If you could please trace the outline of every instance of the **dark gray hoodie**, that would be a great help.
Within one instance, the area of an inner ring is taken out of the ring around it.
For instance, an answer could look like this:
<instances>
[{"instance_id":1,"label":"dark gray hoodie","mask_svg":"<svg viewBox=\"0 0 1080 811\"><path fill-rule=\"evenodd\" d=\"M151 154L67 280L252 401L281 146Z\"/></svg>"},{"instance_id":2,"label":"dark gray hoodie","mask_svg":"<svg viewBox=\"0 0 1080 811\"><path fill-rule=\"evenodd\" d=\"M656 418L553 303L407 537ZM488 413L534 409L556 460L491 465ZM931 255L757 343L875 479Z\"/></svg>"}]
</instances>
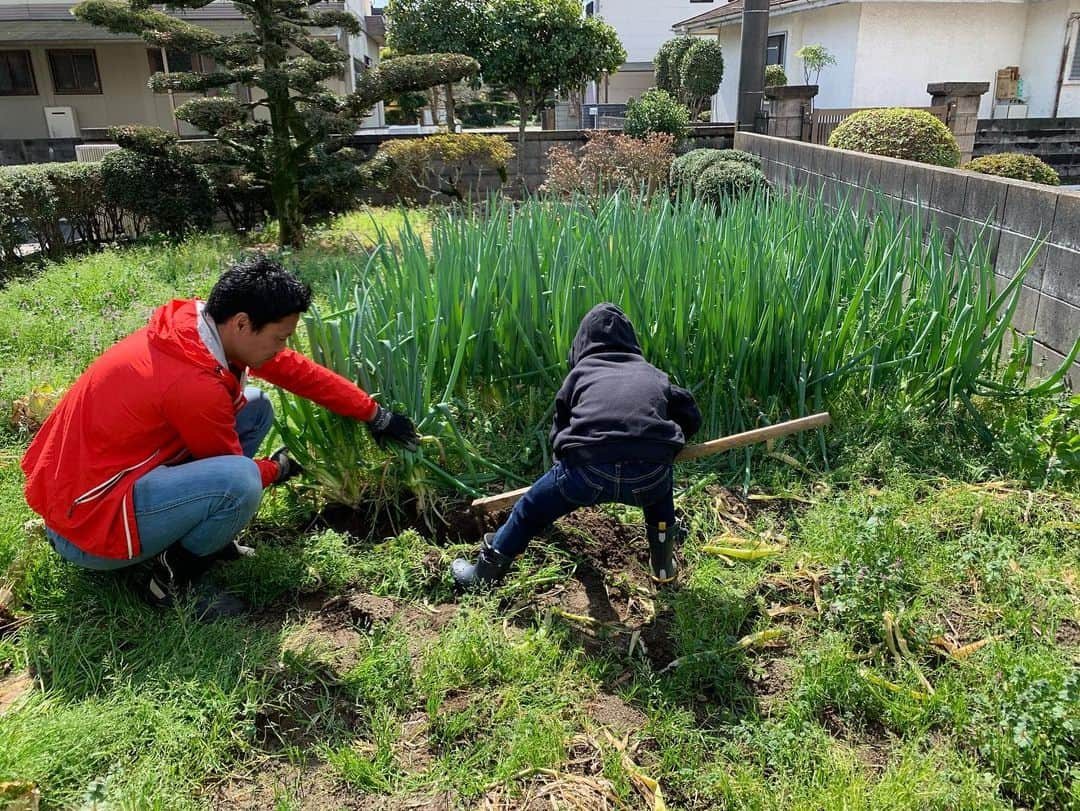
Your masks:
<instances>
[{"instance_id":1,"label":"dark gray hoodie","mask_svg":"<svg viewBox=\"0 0 1080 811\"><path fill-rule=\"evenodd\" d=\"M676 454L700 427L701 416L692 396L687 390L671 384L667 375L644 359L631 322L615 304L604 303L596 306L583 318L573 342L569 357L570 370L556 397L551 439L556 458L570 465L628 462L672 463Z\"/></svg>"}]
</instances>

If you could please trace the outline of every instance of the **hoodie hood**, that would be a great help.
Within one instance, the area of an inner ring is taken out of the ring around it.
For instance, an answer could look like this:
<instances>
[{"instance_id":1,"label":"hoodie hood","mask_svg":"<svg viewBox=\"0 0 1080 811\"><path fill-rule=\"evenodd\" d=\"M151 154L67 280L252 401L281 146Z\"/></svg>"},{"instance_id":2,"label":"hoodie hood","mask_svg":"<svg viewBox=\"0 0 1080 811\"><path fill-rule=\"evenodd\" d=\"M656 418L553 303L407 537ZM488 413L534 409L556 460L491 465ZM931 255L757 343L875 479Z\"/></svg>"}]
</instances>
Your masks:
<instances>
[{"instance_id":1,"label":"hoodie hood","mask_svg":"<svg viewBox=\"0 0 1080 811\"><path fill-rule=\"evenodd\" d=\"M216 328L202 313L203 302L196 299L181 300L173 300L158 308L151 317L148 328L149 340L160 350L173 356L186 359L198 365L214 370L228 367Z\"/></svg>"},{"instance_id":2,"label":"hoodie hood","mask_svg":"<svg viewBox=\"0 0 1080 811\"><path fill-rule=\"evenodd\" d=\"M598 354L617 353L643 355L631 322L619 307L610 303L601 303L592 308L583 318L573 341L569 356L569 363L571 370L585 357Z\"/></svg>"}]
</instances>

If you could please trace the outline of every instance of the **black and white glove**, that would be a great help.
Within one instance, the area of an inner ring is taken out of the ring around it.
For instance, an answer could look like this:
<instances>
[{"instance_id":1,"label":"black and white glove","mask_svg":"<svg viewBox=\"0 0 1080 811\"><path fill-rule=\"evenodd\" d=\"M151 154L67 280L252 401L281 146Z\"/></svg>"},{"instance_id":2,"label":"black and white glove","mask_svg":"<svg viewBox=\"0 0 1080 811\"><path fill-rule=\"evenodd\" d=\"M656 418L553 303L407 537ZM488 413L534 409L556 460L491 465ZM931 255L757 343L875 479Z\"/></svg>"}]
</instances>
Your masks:
<instances>
[{"instance_id":1,"label":"black and white glove","mask_svg":"<svg viewBox=\"0 0 1080 811\"><path fill-rule=\"evenodd\" d=\"M295 460L288 456L286 447L281 447L269 457L273 461L278 465L279 471L277 476L272 483L278 485L282 484L297 476L301 475L304 471L303 467Z\"/></svg>"},{"instance_id":2,"label":"black and white glove","mask_svg":"<svg viewBox=\"0 0 1080 811\"><path fill-rule=\"evenodd\" d=\"M388 440L398 443L408 450L414 452L418 450L420 437L413 422L406 416L378 406L375 415L368 423L369 430L376 442L382 445Z\"/></svg>"}]
</instances>

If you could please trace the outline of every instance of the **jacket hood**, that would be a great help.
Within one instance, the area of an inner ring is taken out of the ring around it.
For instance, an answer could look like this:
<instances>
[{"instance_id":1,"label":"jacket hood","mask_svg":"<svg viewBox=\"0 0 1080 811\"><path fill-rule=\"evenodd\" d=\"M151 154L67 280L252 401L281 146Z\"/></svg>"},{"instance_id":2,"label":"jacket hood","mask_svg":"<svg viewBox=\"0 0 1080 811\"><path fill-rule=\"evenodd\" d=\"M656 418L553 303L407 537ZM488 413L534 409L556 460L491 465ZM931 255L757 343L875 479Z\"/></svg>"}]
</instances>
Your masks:
<instances>
[{"instance_id":1,"label":"jacket hood","mask_svg":"<svg viewBox=\"0 0 1080 811\"><path fill-rule=\"evenodd\" d=\"M569 356L569 364L572 369L585 357L605 353L624 353L638 355L642 354L632 323L618 306L610 303L601 303L592 308L583 318L573 341Z\"/></svg>"},{"instance_id":2,"label":"jacket hood","mask_svg":"<svg viewBox=\"0 0 1080 811\"><path fill-rule=\"evenodd\" d=\"M184 300L173 300L158 308L151 317L148 327L149 338L152 344L170 355L186 359L200 366L214 370L224 367L222 361L216 358L200 334L200 322L202 318L198 299L186 299Z\"/></svg>"}]
</instances>

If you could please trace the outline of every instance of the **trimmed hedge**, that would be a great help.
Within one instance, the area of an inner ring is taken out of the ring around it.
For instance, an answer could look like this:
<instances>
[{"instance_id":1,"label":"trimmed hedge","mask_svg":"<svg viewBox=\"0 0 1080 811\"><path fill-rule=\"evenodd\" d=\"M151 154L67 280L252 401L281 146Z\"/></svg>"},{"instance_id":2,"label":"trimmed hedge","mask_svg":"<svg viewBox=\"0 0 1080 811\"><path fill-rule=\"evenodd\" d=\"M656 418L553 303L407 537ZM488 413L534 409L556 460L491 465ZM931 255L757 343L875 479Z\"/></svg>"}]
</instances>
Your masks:
<instances>
[{"instance_id":1,"label":"trimmed hedge","mask_svg":"<svg viewBox=\"0 0 1080 811\"><path fill-rule=\"evenodd\" d=\"M633 137L643 138L652 133L666 133L678 138L684 135L689 123L689 110L666 91L654 88L646 91L637 99L628 100L623 134Z\"/></svg>"},{"instance_id":2,"label":"trimmed hedge","mask_svg":"<svg viewBox=\"0 0 1080 811\"><path fill-rule=\"evenodd\" d=\"M979 173L1055 186L1060 185L1060 177L1054 169L1036 156L1017 153L1000 153L978 157L960 168Z\"/></svg>"},{"instance_id":3,"label":"trimmed hedge","mask_svg":"<svg viewBox=\"0 0 1080 811\"><path fill-rule=\"evenodd\" d=\"M94 245L115 239L123 234L121 213L106 197L98 164L69 162L0 167L0 264L10 265L20 261L17 251L19 245L28 242L39 243L41 254L51 258L61 258L75 242Z\"/></svg>"},{"instance_id":4,"label":"trimmed hedge","mask_svg":"<svg viewBox=\"0 0 1080 811\"><path fill-rule=\"evenodd\" d=\"M210 227L216 207L212 183L206 171L174 149L161 154L147 154L129 149L119 149L106 154L101 163L101 175L106 197L111 202L132 216L136 233L156 231L179 237L192 228L205 229Z\"/></svg>"},{"instance_id":5,"label":"trimmed hedge","mask_svg":"<svg viewBox=\"0 0 1080 811\"><path fill-rule=\"evenodd\" d=\"M720 162L729 161L743 164L760 172L762 165L761 159L757 156L742 150L730 149L716 149L700 148L686 153L673 161L670 172L670 185L675 191L684 186L691 187L706 169Z\"/></svg>"},{"instance_id":6,"label":"trimmed hedge","mask_svg":"<svg viewBox=\"0 0 1080 811\"><path fill-rule=\"evenodd\" d=\"M864 110L853 114L840 123L830 136L829 147L844 149L953 168L959 165L960 151L955 138L942 121L926 111L902 108Z\"/></svg>"},{"instance_id":7,"label":"trimmed hedge","mask_svg":"<svg viewBox=\"0 0 1080 811\"><path fill-rule=\"evenodd\" d=\"M493 171L504 184L507 180L508 164L514 154L514 149L504 136L470 133L444 133L412 139L392 140L383 143L372 160L361 172L361 179L378 184L403 200L431 199L441 195L452 200L467 200L477 195L477 189L466 184L465 178L473 175L465 169L474 168L480 171L475 175L479 181L484 171Z\"/></svg>"},{"instance_id":8,"label":"trimmed hedge","mask_svg":"<svg viewBox=\"0 0 1080 811\"><path fill-rule=\"evenodd\" d=\"M695 197L719 205L727 199L768 189L768 181L760 170L740 161L724 160L708 166L694 182L693 191Z\"/></svg>"}]
</instances>

